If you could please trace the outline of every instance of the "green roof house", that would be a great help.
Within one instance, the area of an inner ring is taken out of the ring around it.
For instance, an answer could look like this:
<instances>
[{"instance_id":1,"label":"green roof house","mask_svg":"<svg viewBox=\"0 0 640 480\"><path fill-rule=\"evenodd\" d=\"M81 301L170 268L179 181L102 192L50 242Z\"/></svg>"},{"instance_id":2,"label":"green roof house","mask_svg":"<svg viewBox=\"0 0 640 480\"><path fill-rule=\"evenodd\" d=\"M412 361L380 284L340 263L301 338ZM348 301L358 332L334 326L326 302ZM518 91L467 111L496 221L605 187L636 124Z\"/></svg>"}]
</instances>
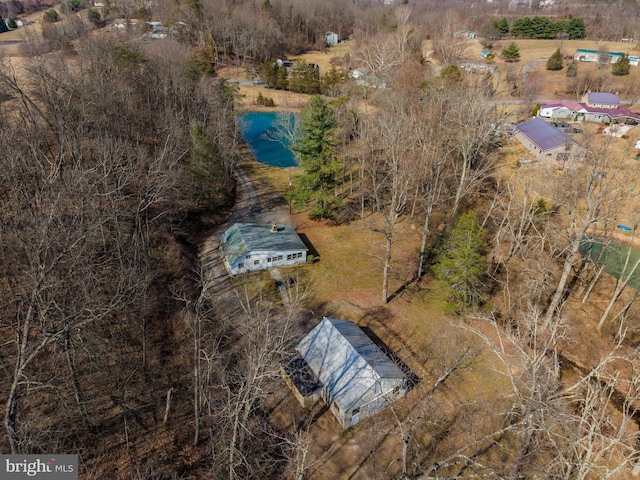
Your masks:
<instances>
[{"instance_id":1,"label":"green roof house","mask_svg":"<svg viewBox=\"0 0 640 480\"><path fill-rule=\"evenodd\" d=\"M291 225L261 224L249 224L237 223L230 227L220 238L220 248L224 262L230 273L235 274L281 266L293 265L306 262L308 249Z\"/></svg>"}]
</instances>

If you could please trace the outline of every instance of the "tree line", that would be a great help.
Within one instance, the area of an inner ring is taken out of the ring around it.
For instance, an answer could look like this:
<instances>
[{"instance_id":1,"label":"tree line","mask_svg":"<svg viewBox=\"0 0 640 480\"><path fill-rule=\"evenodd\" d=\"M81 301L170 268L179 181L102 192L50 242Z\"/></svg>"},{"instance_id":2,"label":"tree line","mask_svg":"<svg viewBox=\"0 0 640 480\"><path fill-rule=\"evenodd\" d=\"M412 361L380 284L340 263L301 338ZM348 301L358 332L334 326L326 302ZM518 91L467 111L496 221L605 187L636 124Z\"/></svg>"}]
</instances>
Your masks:
<instances>
[{"instance_id":1,"label":"tree line","mask_svg":"<svg viewBox=\"0 0 640 480\"><path fill-rule=\"evenodd\" d=\"M574 17L570 19L561 19L554 21L545 16L536 16L534 17L525 17L517 18L510 24L506 17L494 21L492 25L500 36L510 36L516 38L547 39L553 39L559 36L565 36L570 39L579 39L586 38L587 33L584 19L580 17Z\"/></svg>"}]
</instances>

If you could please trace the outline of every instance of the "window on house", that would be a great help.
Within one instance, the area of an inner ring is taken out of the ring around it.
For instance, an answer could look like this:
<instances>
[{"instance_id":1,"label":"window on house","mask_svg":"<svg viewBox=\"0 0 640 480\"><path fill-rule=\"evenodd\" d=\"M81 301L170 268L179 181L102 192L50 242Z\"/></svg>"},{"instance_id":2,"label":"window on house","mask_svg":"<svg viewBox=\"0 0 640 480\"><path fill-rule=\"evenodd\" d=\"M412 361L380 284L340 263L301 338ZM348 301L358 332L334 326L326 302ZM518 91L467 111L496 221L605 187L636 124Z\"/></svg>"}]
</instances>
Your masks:
<instances>
[{"instance_id":1,"label":"window on house","mask_svg":"<svg viewBox=\"0 0 640 480\"><path fill-rule=\"evenodd\" d=\"M268 257L267 260L268 263L271 263L272 262L272 258L270 257Z\"/></svg>"},{"instance_id":2,"label":"window on house","mask_svg":"<svg viewBox=\"0 0 640 480\"><path fill-rule=\"evenodd\" d=\"M360 409L358 408L356 408L352 410L352 415L356 415L360 413Z\"/></svg>"},{"instance_id":3,"label":"window on house","mask_svg":"<svg viewBox=\"0 0 640 480\"><path fill-rule=\"evenodd\" d=\"M300 258L304 255L303 254L302 252L298 252L297 255L298 258Z\"/></svg>"},{"instance_id":4,"label":"window on house","mask_svg":"<svg viewBox=\"0 0 640 480\"><path fill-rule=\"evenodd\" d=\"M255 260L254 263L254 265L258 265L260 264L260 260Z\"/></svg>"},{"instance_id":5,"label":"window on house","mask_svg":"<svg viewBox=\"0 0 640 480\"><path fill-rule=\"evenodd\" d=\"M290 254L287 255L287 260L291 260L292 259L292 255Z\"/></svg>"},{"instance_id":6,"label":"window on house","mask_svg":"<svg viewBox=\"0 0 640 480\"><path fill-rule=\"evenodd\" d=\"M249 253L247 256L246 254L246 259L250 259L251 257L251 256Z\"/></svg>"},{"instance_id":7,"label":"window on house","mask_svg":"<svg viewBox=\"0 0 640 480\"><path fill-rule=\"evenodd\" d=\"M239 269L243 269L244 267L244 263L239 263L238 266Z\"/></svg>"},{"instance_id":8,"label":"window on house","mask_svg":"<svg viewBox=\"0 0 640 480\"><path fill-rule=\"evenodd\" d=\"M281 256L280 254L276 259L276 260L281 261L283 258L282 254Z\"/></svg>"}]
</instances>

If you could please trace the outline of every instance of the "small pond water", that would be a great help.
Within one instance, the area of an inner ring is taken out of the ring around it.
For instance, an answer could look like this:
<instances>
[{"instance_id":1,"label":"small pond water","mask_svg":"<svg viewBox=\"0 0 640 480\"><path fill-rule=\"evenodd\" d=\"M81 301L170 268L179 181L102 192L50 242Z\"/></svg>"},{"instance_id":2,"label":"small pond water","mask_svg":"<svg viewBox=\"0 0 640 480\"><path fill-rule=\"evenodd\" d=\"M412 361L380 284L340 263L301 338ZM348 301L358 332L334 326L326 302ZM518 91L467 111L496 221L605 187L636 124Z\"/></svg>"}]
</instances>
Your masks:
<instances>
[{"instance_id":1,"label":"small pond water","mask_svg":"<svg viewBox=\"0 0 640 480\"><path fill-rule=\"evenodd\" d=\"M582 255L587 255L596 263L605 265L604 271L617 278L621 276L628 251L631 248L629 259L627 266L627 271L631 270L633 266L640 256L640 248L636 247L620 242L612 241L607 247L602 241L595 240L583 242L580 247L580 251ZM634 273L628 284L636 289L640 288L640 265Z\"/></svg>"},{"instance_id":2,"label":"small pond water","mask_svg":"<svg viewBox=\"0 0 640 480\"><path fill-rule=\"evenodd\" d=\"M244 139L252 153L259 162L273 166L280 167L289 167L297 165L293 153L289 147L289 142L282 138L283 136L275 125L278 123L278 112L251 112L245 114L238 118L238 123ZM292 112L290 118L292 119L294 115Z\"/></svg>"}]
</instances>

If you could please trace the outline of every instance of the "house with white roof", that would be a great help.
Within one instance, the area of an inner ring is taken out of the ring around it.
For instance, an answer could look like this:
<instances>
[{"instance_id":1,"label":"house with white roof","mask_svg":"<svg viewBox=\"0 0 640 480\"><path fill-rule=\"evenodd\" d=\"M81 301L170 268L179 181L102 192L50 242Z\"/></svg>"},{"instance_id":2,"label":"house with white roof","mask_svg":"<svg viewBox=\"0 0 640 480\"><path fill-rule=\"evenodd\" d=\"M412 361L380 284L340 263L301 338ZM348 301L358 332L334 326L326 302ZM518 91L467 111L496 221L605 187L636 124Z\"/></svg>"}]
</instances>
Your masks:
<instances>
[{"instance_id":1,"label":"house with white roof","mask_svg":"<svg viewBox=\"0 0 640 480\"><path fill-rule=\"evenodd\" d=\"M407 375L354 323L338 319L325 317L296 347L297 354L284 364L285 379L303 405L307 406L309 402L322 398L345 429L374 414L396 400L405 396L408 388Z\"/></svg>"},{"instance_id":2,"label":"house with white roof","mask_svg":"<svg viewBox=\"0 0 640 480\"><path fill-rule=\"evenodd\" d=\"M584 157L588 150L573 140L560 130L539 118L535 118L516 125L516 131L515 136L537 159L542 160L564 161L578 157Z\"/></svg>"},{"instance_id":3,"label":"house with white roof","mask_svg":"<svg viewBox=\"0 0 640 480\"><path fill-rule=\"evenodd\" d=\"M262 270L267 268L293 265L306 262L308 249L291 225L261 224L251 224L237 223L226 230L220 239L220 249L224 263L231 274L238 274L250 271Z\"/></svg>"}]
</instances>

